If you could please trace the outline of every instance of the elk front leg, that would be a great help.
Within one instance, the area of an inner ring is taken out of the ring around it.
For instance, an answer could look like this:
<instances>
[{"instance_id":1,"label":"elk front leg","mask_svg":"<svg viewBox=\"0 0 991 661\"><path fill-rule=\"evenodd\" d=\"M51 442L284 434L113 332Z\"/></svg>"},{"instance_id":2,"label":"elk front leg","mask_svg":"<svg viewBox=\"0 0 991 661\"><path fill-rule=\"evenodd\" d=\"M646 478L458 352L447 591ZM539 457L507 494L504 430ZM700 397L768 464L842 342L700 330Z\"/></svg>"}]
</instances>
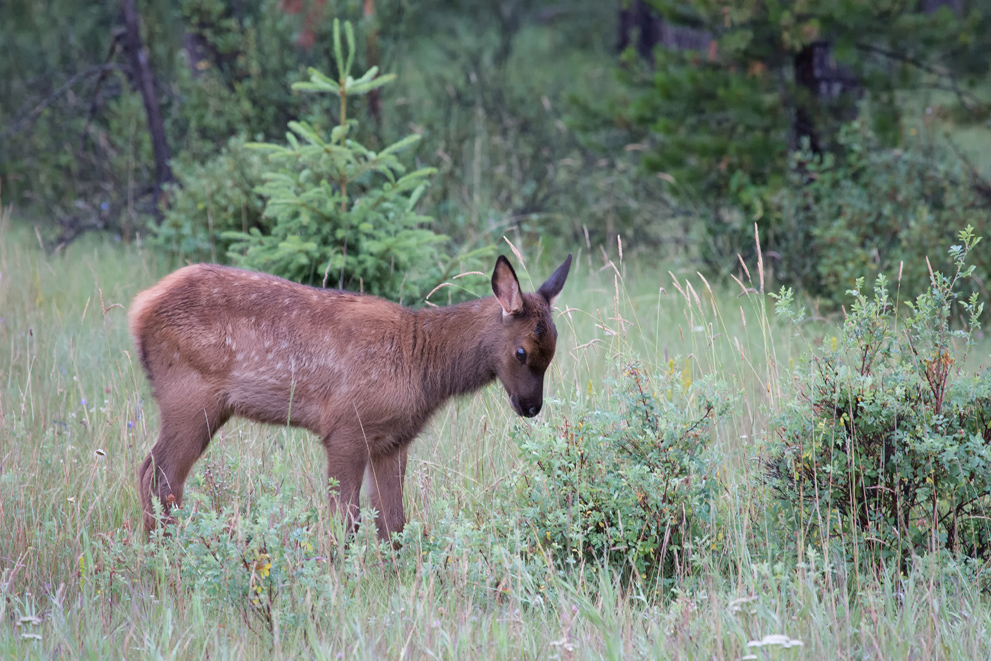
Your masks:
<instances>
[{"instance_id":1,"label":"elk front leg","mask_svg":"<svg viewBox=\"0 0 991 661\"><path fill-rule=\"evenodd\" d=\"M403 488L407 459L407 449L405 448L391 454L372 457L370 464L371 483L369 489L372 507L379 513L376 522L378 537L384 541L390 540L393 533L401 533L406 522L403 501Z\"/></svg>"},{"instance_id":2,"label":"elk front leg","mask_svg":"<svg viewBox=\"0 0 991 661\"><path fill-rule=\"evenodd\" d=\"M324 445L328 460L328 477L337 483L329 492L331 510L336 511L343 521L346 533L349 535L356 530L360 515L359 498L360 490L368 458L367 451L362 440L360 445L350 443L339 435L331 434L324 438Z\"/></svg>"}]
</instances>

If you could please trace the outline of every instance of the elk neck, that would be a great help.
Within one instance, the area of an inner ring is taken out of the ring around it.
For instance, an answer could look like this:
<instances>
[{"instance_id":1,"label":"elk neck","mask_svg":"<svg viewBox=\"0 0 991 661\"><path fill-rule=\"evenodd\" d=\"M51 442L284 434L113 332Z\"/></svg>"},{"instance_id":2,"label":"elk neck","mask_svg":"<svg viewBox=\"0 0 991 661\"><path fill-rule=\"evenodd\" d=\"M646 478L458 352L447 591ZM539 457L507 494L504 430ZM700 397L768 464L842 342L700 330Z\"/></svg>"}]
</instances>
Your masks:
<instances>
[{"instance_id":1,"label":"elk neck","mask_svg":"<svg viewBox=\"0 0 991 661\"><path fill-rule=\"evenodd\" d=\"M421 376L425 399L435 408L449 398L474 392L496 379L496 367L499 353L503 348L502 310L495 298L490 297L451 306L418 310L413 314L410 358Z\"/></svg>"}]
</instances>

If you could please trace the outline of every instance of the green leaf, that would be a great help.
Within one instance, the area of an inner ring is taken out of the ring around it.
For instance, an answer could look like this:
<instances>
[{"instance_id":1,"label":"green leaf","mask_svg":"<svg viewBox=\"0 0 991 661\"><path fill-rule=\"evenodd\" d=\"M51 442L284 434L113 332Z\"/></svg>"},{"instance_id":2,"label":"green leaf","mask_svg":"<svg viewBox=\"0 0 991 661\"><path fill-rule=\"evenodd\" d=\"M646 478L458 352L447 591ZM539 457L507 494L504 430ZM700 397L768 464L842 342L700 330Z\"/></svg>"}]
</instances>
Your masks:
<instances>
[{"instance_id":1,"label":"green leaf","mask_svg":"<svg viewBox=\"0 0 991 661\"><path fill-rule=\"evenodd\" d=\"M421 140L421 136L414 134L412 134L390 145L380 152L379 157L395 154L412 146L419 142Z\"/></svg>"},{"instance_id":2,"label":"green leaf","mask_svg":"<svg viewBox=\"0 0 991 661\"><path fill-rule=\"evenodd\" d=\"M355 39L352 25L350 21L345 21L345 31L348 47L348 56L344 74L346 76L350 76L350 72L353 64L355 50Z\"/></svg>"},{"instance_id":3,"label":"green leaf","mask_svg":"<svg viewBox=\"0 0 991 661\"><path fill-rule=\"evenodd\" d=\"M357 83L355 84L367 82L375 78L379 70L379 66L373 66L364 73L360 78L353 82Z\"/></svg>"},{"instance_id":4,"label":"green leaf","mask_svg":"<svg viewBox=\"0 0 991 661\"><path fill-rule=\"evenodd\" d=\"M339 77L337 78L341 81L346 79L347 73L344 67L345 63L342 52L340 33L340 22L338 18L335 18L333 24L333 47L336 64L337 62Z\"/></svg>"},{"instance_id":5,"label":"green leaf","mask_svg":"<svg viewBox=\"0 0 991 661\"><path fill-rule=\"evenodd\" d=\"M381 87L395 80L395 74L387 74L366 82L357 82L349 87L349 94L354 95L361 95L366 94L370 91Z\"/></svg>"}]
</instances>

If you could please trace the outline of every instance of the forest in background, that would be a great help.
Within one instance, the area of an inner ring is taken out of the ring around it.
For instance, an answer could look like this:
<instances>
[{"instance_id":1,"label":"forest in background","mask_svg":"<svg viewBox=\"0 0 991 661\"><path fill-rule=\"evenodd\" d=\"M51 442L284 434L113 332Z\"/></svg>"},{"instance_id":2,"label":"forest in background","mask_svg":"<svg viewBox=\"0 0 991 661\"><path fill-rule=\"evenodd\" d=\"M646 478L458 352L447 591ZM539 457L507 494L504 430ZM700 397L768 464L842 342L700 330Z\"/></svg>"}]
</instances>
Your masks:
<instances>
[{"instance_id":1,"label":"forest in background","mask_svg":"<svg viewBox=\"0 0 991 661\"><path fill-rule=\"evenodd\" d=\"M991 204L988 59L991 19L981 3L962 0L900 1L868 6L837 0L815 3L625 1L568 3L482 0L337 0L154 0L88 4L54 1L6 3L0 37L7 46L0 62L0 174L4 200L37 226L50 252L88 231L99 230L128 242L140 237L180 261L232 261L312 282L334 270L339 285L357 288L385 276L352 260L359 249L392 267L431 263L406 293L413 300L474 261L502 236L590 247L622 236L629 247L718 277L740 271L737 256L752 256L755 226L763 237L776 282L795 287L825 312L836 310L855 281L941 256L968 223L985 235ZM279 161L251 144L284 145L291 121L309 126L313 137L340 125L363 152L348 166L315 156ZM379 87L344 100L302 91L313 70L337 80L340 70L333 38L334 18L354 25L353 78L375 67L372 78L395 77ZM391 211L369 215L354 209L409 170L423 174L405 193L393 190ZM330 198L336 189L350 198L344 213L319 209L313 226L298 209L307 192ZM396 160L378 180L371 155L401 142ZM902 275L915 285L926 283L928 271L910 268ZM978 283L986 282L991 261L977 257ZM400 296L383 282L372 291ZM265 175L290 175L273 184Z\"/></svg>"}]
</instances>

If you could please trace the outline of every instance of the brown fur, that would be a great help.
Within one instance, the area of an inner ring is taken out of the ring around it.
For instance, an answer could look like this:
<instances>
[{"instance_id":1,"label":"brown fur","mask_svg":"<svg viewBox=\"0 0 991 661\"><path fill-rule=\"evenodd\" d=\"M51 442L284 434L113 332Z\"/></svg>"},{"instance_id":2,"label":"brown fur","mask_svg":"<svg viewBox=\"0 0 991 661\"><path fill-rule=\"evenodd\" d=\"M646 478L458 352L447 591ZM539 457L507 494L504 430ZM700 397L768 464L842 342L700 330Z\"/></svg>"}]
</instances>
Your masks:
<instances>
[{"instance_id":1,"label":"brown fur","mask_svg":"<svg viewBox=\"0 0 991 661\"><path fill-rule=\"evenodd\" d=\"M202 455L214 434L233 415L261 422L307 428L321 438L328 456L328 476L337 480L338 490L330 498L350 530L356 523L359 491L366 471L371 475L370 494L379 536L385 539L405 526L402 492L408 446L434 413L449 398L475 391L499 377L518 415L536 416L542 404L543 375L554 355L557 335L550 308L565 283L571 255L536 293L521 293L515 273L505 257L499 257L491 280L495 296L443 308L413 310L376 297L308 287L268 275L203 263L182 268L136 296L128 314L131 332L161 411L161 436L138 471L146 531L158 525L151 502L158 497L167 516L171 506L181 504L184 483L194 462ZM521 347L526 353L524 365L517 353Z\"/></svg>"}]
</instances>

